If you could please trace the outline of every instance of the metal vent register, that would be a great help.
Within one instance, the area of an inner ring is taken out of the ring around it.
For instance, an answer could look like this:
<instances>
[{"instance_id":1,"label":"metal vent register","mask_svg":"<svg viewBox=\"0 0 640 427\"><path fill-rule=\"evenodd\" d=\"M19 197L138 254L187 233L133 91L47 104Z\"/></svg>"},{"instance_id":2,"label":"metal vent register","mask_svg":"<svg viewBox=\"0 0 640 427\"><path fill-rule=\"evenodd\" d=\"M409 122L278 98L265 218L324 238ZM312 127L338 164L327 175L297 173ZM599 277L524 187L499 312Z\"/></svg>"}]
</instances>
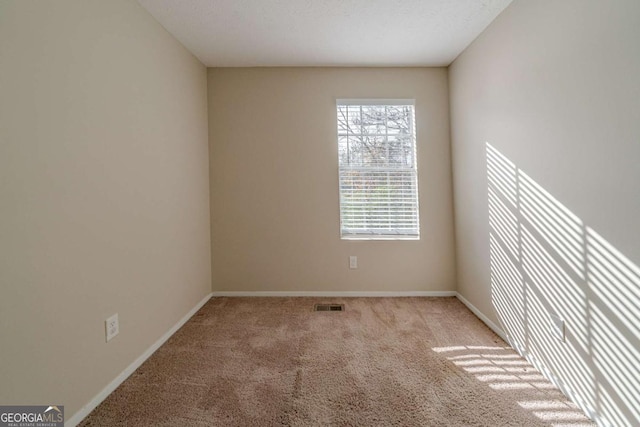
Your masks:
<instances>
[{"instance_id":1,"label":"metal vent register","mask_svg":"<svg viewBox=\"0 0 640 427\"><path fill-rule=\"evenodd\" d=\"M344 304L315 304L314 307L314 311L344 311Z\"/></svg>"}]
</instances>

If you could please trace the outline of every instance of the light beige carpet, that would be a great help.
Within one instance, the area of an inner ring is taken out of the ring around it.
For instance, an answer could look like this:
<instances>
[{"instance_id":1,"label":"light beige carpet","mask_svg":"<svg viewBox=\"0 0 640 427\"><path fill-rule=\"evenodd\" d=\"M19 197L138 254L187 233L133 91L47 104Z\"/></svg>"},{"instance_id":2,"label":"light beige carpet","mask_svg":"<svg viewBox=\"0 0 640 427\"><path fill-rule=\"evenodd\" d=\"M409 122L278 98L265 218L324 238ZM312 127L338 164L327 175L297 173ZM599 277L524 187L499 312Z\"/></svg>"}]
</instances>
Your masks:
<instances>
[{"instance_id":1,"label":"light beige carpet","mask_svg":"<svg viewBox=\"0 0 640 427\"><path fill-rule=\"evenodd\" d=\"M323 426L522 426L585 427L594 425L554 387L454 298L214 298L80 424L85 426ZM313 312L313 305L319 302L345 303L346 312Z\"/></svg>"}]
</instances>

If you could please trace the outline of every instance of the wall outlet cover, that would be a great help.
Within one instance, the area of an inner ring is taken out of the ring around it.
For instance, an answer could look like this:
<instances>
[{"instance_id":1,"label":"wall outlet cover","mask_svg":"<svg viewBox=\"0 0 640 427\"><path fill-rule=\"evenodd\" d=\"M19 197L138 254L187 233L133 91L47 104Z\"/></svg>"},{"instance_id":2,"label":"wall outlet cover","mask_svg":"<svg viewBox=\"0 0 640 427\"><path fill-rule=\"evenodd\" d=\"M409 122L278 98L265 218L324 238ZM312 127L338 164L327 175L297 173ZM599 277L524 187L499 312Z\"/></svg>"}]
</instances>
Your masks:
<instances>
[{"instance_id":1,"label":"wall outlet cover","mask_svg":"<svg viewBox=\"0 0 640 427\"><path fill-rule=\"evenodd\" d=\"M119 324L118 315L117 313L105 320L105 327L106 341L109 342L113 338L119 333Z\"/></svg>"}]
</instances>

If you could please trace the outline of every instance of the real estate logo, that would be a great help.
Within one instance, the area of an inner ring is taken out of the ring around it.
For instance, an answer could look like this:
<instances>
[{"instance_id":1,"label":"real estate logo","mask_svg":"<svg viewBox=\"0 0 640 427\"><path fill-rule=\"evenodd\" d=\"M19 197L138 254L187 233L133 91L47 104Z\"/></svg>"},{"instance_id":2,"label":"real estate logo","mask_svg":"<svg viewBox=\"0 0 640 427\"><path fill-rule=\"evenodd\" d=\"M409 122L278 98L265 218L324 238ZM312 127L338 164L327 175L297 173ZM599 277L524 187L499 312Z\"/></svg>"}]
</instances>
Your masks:
<instances>
[{"instance_id":1,"label":"real estate logo","mask_svg":"<svg viewBox=\"0 0 640 427\"><path fill-rule=\"evenodd\" d=\"M64 427L64 406L60 405L10 406L0 405L0 427Z\"/></svg>"}]
</instances>

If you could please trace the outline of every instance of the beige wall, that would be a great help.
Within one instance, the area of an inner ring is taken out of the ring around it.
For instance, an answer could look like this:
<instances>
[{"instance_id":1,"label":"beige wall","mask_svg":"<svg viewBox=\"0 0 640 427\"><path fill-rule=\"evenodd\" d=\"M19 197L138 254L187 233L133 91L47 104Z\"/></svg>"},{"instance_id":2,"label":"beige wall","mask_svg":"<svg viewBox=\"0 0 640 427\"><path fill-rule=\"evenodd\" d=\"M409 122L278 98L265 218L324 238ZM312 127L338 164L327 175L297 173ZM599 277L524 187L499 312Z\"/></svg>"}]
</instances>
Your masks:
<instances>
[{"instance_id":1,"label":"beige wall","mask_svg":"<svg viewBox=\"0 0 640 427\"><path fill-rule=\"evenodd\" d=\"M68 419L210 292L210 269L206 69L134 1L77 1L46 2L2 1L0 5L0 400L2 404L64 404ZM105 344L104 319L118 311L121 334Z\"/></svg>"},{"instance_id":2,"label":"beige wall","mask_svg":"<svg viewBox=\"0 0 640 427\"><path fill-rule=\"evenodd\" d=\"M450 166L447 74L444 68L386 69L262 68L258 69L209 69L209 124L211 168L212 232L213 291L435 291L455 289ZM416 107L421 229L421 241L346 241L340 239L337 152L336 98L416 98ZM358 255L359 268L353 271L348 268L348 255Z\"/></svg>"},{"instance_id":3,"label":"beige wall","mask_svg":"<svg viewBox=\"0 0 640 427\"><path fill-rule=\"evenodd\" d=\"M640 426L640 376L637 368L640 364L640 226L639 161L640 157L640 3L634 0L599 1L595 0L534 1L517 0L450 66L452 135L459 291L492 320L500 322L514 344L553 374L585 409L602 417L602 425ZM567 335L565 344L551 336L550 314L565 318Z\"/></svg>"}]
</instances>

